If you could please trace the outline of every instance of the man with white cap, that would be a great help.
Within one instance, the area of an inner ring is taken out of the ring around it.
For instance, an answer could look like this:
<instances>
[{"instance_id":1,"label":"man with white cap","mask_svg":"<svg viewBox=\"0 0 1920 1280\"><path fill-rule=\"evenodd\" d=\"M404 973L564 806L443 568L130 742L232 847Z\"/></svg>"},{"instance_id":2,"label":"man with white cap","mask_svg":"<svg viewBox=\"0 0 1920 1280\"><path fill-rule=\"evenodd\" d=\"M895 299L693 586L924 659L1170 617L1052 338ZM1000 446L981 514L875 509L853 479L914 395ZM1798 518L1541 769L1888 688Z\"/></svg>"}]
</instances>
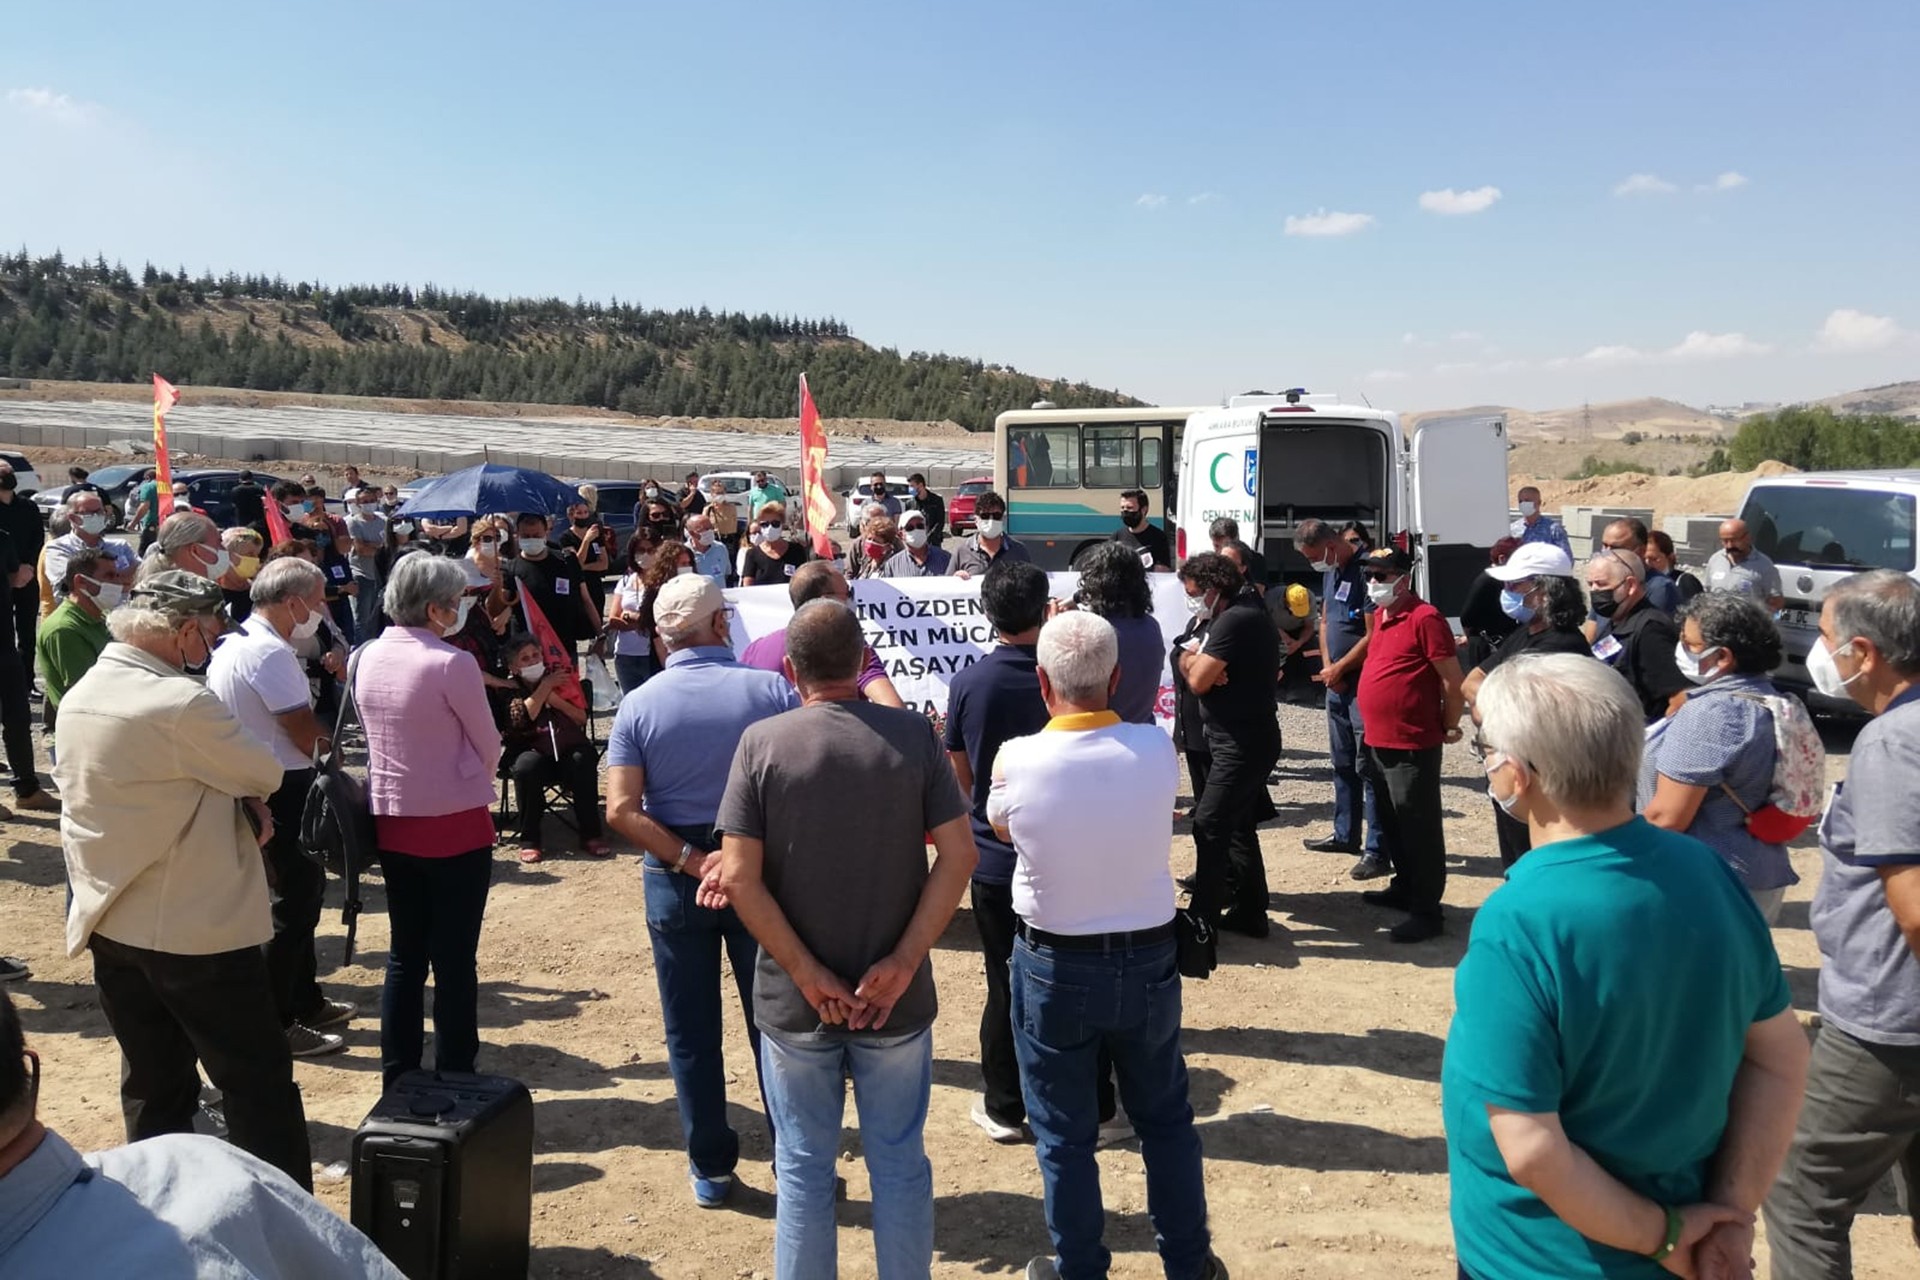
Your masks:
<instances>
[{"instance_id":1,"label":"man with white cap","mask_svg":"<svg viewBox=\"0 0 1920 1280\"><path fill-rule=\"evenodd\" d=\"M731 620L722 590L703 574L670 578L655 597L655 627L669 653L664 669L622 700L608 747L607 824L643 850L646 913L664 1019L670 1069L674 1080L696 1204L716 1208L730 1195L740 1142L727 1120L721 988L723 945L742 1001L757 1068L760 1045L752 1014L757 945L735 912L710 886L720 867L714 825L736 747L747 726L800 705L792 685L781 675L742 666L729 644Z\"/></svg>"},{"instance_id":2,"label":"man with white cap","mask_svg":"<svg viewBox=\"0 0 1920 1280\"><path fill-rule=\"evenodd\" d=\"M885 560L880 576L888 578L939 577L948 575L951 565L951 554L931 544L928 517L924 511L908 511L900 520L904 548Z\"/></svg>"}]
</instances>

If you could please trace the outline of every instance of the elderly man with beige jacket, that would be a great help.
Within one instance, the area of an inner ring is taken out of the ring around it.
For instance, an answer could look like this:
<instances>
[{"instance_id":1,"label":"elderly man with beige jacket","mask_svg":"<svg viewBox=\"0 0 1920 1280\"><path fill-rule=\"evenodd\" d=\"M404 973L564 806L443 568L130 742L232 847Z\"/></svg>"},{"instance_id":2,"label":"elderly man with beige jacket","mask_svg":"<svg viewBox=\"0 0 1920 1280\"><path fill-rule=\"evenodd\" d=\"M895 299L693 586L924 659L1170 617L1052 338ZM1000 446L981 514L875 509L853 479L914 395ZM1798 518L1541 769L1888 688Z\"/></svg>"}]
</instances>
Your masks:
<instances>
[{"instance_id":1,"label":"elderly man with beige jacket","mask_svg":"<svg viewBox=\"0 0 1920 1280\"><path fill-rule=\"evenodd\" d=\"M231 1141L312 1189L308 1135L286 1035L278 1022L262 945L273 936L266 871L253 821L268 824L263 798L279 787L283 768L187 667L205 664L221 627L222 590L205 578L172 569L149 576L107 620L114 640L62 701L55 772L65 799L61 833L73 895L68 921L69 955L91 949L102 1008L123 1053L122 1107L129 1141L191 1130L200 1091L199 1064L222 1091Z\"/></svg>"}]
</instances>

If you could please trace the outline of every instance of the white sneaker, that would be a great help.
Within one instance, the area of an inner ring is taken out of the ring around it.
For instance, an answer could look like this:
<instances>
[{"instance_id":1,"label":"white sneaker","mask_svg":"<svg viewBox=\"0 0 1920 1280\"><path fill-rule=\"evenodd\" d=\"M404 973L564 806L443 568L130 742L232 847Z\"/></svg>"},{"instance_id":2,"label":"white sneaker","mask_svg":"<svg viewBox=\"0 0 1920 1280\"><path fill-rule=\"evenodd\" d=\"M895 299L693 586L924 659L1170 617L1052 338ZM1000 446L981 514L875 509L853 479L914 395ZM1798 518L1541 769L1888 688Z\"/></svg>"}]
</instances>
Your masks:
<instances>
[{"instance_id":1,"label":"white sneaker","mask_svg":"<svg viewBox=\"0 0 1920 1280\"><path fill-rule=\"evenodd\" d=\"M1022 1142L1025 1137L1023 1129L1017 1126L1008 1126L996 1120L986 1110L983 1098L978 1098L973 1102L970 1112L970 1118L974 1124L987 1134L992 1141L1002 1144L1012 1144Z\"/></svg>"}]
</instances>

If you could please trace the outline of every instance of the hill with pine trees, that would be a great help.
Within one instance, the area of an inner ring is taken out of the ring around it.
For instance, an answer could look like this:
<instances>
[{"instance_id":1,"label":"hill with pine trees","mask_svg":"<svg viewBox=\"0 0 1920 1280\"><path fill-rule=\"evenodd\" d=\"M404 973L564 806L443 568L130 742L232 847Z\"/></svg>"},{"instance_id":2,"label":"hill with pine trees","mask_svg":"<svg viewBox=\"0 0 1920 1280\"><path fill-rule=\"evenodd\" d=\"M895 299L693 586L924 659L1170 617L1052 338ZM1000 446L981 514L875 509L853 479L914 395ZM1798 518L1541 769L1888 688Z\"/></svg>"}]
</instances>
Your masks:
<instances>
[{"instance_id":1,"label":"hill with pine trees","mask_svg":"<svg viewBox=\"0 0 1920 1280\"><path fill-rule=\"evenodd\" d=\"M0 376L103 382L143 382L156 371L178 384L324 394L442 400L512 401L605 408L643 416L791 417L802 370L833 416L955 422L973 430L989 429L997 413L1045 398L1067 408L1140 404L1124 394L961 357L871 347L838 320L645 307L621 300L499 299L427 285L327 285L251 275L201 273L66 259L61 253L35 259L24 249L0 258Z\"/></svg>"}]
</instances>

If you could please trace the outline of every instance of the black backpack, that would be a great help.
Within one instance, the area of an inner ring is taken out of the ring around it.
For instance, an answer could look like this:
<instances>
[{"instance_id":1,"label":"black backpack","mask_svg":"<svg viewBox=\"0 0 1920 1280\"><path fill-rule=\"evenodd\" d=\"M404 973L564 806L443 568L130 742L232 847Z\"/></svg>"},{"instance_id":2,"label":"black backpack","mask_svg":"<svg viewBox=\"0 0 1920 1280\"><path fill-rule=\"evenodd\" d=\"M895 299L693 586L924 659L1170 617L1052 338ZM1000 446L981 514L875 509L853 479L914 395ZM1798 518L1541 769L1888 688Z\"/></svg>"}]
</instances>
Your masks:
<instances>
[{"instance_id":1,"label":"black backpack","mask_svg":"<svg viewBox=\"0 0 1920 1280\"><path fill-rule=\"evenodd\" d=\"M362 908L359 881L360 871L375 855L375 826L364 782L346 771L342 761L341 735L357 717L352 685L362 650L355 651L349 659L329 751L316 760L316 772L303 808L299 836L302 851L344 882L344 898L342 916L346 932L344 963L351 963L359 914Z\"/></svg>"}]
</instances>

